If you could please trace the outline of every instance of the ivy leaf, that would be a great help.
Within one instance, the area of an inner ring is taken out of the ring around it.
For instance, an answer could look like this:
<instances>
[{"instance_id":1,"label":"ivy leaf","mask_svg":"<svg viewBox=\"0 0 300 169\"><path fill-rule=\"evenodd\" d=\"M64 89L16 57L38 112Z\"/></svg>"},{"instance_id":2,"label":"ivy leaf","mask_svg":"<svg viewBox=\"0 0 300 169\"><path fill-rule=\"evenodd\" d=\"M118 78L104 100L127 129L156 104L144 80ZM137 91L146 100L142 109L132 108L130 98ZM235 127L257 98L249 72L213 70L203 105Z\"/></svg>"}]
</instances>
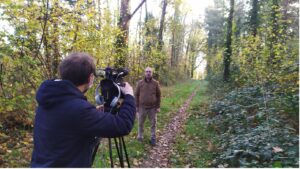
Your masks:
<instances>
[{"instance_id":1,"label":"ivy leaf","mask_svg":"<svg viewBox=\"0 0 300 169\"><path fill-rule=\"evenodd\" d=\"M276 168L282 168L281 162L279 161L275 161L272 166Z\"/></svg>"}]
</instances>

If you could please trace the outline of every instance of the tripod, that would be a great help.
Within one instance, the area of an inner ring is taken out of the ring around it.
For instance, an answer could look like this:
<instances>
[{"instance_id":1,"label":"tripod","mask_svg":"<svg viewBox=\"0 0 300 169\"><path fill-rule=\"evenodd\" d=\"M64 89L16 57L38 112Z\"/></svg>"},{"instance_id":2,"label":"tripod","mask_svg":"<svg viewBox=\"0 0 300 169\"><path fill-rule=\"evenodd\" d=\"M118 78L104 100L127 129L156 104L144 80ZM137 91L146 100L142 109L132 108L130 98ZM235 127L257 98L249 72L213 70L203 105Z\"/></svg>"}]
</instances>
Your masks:
<instances>
[{"instance_id":1,"label":"tripod","mask_svg":"<svg viewBox=\"0 0 300 169\"><path fill-rule=\"evenodd\" d=\"M130 165L128 156L125 143L124 138L125 137L119 137L117 141L117 138L113 138L115 143L115 145L119 159L121 167L122 168L124 168L123 150L124 147L124 151L126 159L128 166L129 169L130 167ZM110 156L111 168L115 167L113 166L112 149L111 142L111 138L109 138L109 152ZM119 139L119 143L118 141Z\"/></svg>"},{"instance_id":2,"label":"tripod","mask_svg":"<svg viewBox=\"0 0 300 169\"><path fill-rule=\"evenodd\" d=\"M108 138L109 147L109 151L110 159L111 168L114 168L114 166L112 154L112 141L111 139L115 140L114 141L117 152L117 153L121 167L122 168L126 167L124 166L123 149L124 149L125 156L128 167L129 169L130 167L129 158L127 152L126 146L125 143L123 135L122 137L114 138ZM94 162L97 150L100 144L100 141L99 141L96 146L94 151L92 161Z\"/></svg>"}]
</instances>

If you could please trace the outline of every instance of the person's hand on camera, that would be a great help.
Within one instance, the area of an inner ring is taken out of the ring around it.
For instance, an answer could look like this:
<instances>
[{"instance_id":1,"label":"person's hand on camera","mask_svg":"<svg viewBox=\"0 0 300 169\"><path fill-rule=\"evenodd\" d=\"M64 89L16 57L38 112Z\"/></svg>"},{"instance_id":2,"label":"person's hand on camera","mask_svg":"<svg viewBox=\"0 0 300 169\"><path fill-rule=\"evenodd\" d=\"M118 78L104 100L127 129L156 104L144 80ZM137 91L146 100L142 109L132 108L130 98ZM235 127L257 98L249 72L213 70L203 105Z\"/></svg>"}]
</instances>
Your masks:
<instances>
[{"instance_id":1,"label":"person's hand on camera","mask_svg":"<svg viewBox=\"0 0 300 169\"><path fill-rule=\"evenodd\" d=\"M104 111L104 105L100 105L96 106L97 111L105 112Z\"/></svg>"},{"instance_id":2,"label":"person's hand on camera","mask_svg":"<svg viewBox=\"0 0 300 169\"><path fill-rule=\"evenodd\" d=\"M124 95L128 94L133 96L133 89L131 85L127 82L125 82L124 86L122 86L120 87L121 91Z\"/></svg>"}]
</instances>

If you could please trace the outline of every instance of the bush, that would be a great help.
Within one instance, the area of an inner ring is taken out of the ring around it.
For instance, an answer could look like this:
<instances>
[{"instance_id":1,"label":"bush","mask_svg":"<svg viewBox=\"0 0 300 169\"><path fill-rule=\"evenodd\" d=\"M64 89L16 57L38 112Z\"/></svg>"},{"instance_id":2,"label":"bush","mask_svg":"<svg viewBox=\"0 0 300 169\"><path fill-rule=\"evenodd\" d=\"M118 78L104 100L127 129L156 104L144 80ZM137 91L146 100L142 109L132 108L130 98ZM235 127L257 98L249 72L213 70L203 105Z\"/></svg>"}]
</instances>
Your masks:
<instances>
[{"instance_id":1,"label":"bush","mask_svg":"<svg viewBox=\"0 0 300 169\"><path fill-rule=\"evenodd\" d=\"M278 108L269 106L273 104L267 103L268 107L266 107L264 102L266 98L271 101L278 100L277 96L275 95L263 93L260 87L249 87L233 91L226 95L223 100L213 102L210 106L210 114L215 115L209 119L208 123L216 129L220 134L219 139L220 143L219 148L220 149L219 156L214 160L213 165L215 167L219 166L240 167L299 167L299 137L296 130L291 127L289 120L282 118L282 114Z\"/></svg>"}]
</instances>

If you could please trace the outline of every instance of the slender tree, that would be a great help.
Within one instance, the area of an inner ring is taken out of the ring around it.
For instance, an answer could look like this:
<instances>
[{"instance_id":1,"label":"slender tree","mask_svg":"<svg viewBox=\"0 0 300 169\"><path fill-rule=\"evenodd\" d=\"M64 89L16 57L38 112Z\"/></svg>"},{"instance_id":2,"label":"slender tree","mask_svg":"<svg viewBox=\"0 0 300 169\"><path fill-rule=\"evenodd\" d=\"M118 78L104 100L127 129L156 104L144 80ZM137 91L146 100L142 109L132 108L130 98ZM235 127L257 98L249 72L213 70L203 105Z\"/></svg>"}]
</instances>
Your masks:
<instances>
[{"instance_id":1,"label":"slender tree","mask_svg":"<svg viewBox=\"0 0 300 169\"><path fill-rule=\"evenodd\" d=\"M120 16L118 24L118 28L119 27L121 31L120 35L117 36L116 43L116 47L117 57L115 65L117 67L125 67L126 63L127 54L129 29L129 24L130 20L133 16L144 3L147 0L142 0L140 4L137 7L132 14L129 13L130 5L130 0L121 0Z\"/></svg>"},{"instance_id":2,"label":"slender tree","mask_svg":"<svg viewBox=\"0 0 300 169\"><path fill-rule=\"evenodd\" d=\"M171 60L171 67L176 67L180 61L180 60L182 57L182 53L184 44L185 34L185 26L184 24L185 16L181 9L182 1L175 1L174 7L174 11L173 16L171 22Z\"/></svg>"},{"instance_id":3,"label":"slender tree","mask_svg":"<svg viewBox=\"0 0 300 169\"><path fill-rule=\"evenodd\" d=\"M166 12L167 4L167 0L163 0L163 4L162 9L161 17L159 30L158 41L159 45L158 43L158 49L161 50L162 50L163 44L163 36L164 24Z\"/></svg>"},{"instance_id":4,"label":"slender tree","mask_svg":"<svg viewBox=\"0 0 300 169\"><path fill-rule=\"evenodd\" d=\"M257 30L259 23L258 13L259 9L259 1L257 0L252 0L252 3L250 13L250 19L249 23L250 29L252 35L255 36L257 35Z\"/></svg>"},{"instance_id":5,"label":"slender tree","mask_svg":"<svg viewBox=\"0 0 300 169\"><path fill-rule=\"evenodd\" d=\"M278 38L279 32L279 26L278 22L280 14L279 7L279 5L278 0L272 0L271 9L271 29L270 38L269 51L270 49L269 63L273 63L272 64L276 63L275 58L275 54L276 54L274 46L278 43L279 37Z\"/></svg>"},{"instance_id":6,"label":"slender tree","mask_svg":"<svg viewBox=\"0 0 300 169\"><path fill-rule=\"evenodd\" d=\"M234 0L230 0L230 8L229 15L227 21L227 30L225 46L224 55L224 73L223 78L225 82L228 82L230 77L230 66L232 50L231 46L232 38L232 23L234 8Z\"/></svg>"}]
</instances>

